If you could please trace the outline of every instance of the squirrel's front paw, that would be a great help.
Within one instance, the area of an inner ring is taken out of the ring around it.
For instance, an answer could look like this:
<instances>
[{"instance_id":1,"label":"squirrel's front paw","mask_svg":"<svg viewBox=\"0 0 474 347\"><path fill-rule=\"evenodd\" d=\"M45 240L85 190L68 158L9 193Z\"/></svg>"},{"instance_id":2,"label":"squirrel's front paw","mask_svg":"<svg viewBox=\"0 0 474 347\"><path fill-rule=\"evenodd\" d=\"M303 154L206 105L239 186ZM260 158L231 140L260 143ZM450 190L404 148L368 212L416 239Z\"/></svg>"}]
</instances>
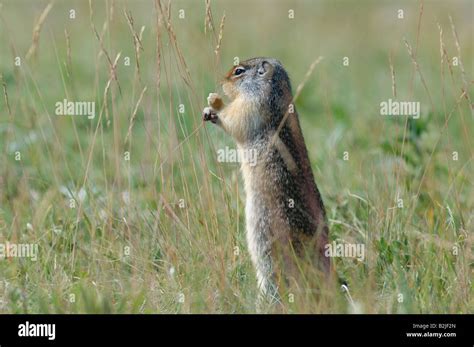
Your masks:
<instances>
[{"instance_id":1,"label":"squirrel's front paw","mask_svg":"<svg viewBox=\"0 0 474 347\"><path fill-rule=\"evenodd\" d=\"M219 94L215 93L210 93L208 97L207 98L208 106L209 106L215 110L220 110L223 106L223 101Z\"/></svg>"},{"instance_id":2,"label":"squirrel's front paw","mask_svg":"<svg viewBox=\"0 0 474 347\"><path fill-rule=\"evenodd\" d=\"M211 107L205 107L203 111L203 121L210 121L215 124L217 122L218 118L216 111Z\"/></svg>"}]
</instances>

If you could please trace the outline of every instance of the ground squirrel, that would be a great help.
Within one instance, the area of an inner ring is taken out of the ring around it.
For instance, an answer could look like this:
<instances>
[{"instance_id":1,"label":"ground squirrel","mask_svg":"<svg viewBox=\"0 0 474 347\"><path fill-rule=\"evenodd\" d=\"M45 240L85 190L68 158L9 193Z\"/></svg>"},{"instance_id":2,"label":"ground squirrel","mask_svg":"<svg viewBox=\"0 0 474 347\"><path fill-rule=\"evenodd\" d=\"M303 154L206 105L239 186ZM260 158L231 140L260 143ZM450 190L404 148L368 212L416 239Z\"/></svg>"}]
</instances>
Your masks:
<instances>
[{"instance_id":1,"label":"ground squirrel","mask_svg":"<svg viewBox=\"0 0 474 347\"><path fill-rule=\"evenodd\" d=\"M239 151L256 151L257 155L256 166L242 161L241 166L246 196L246 237L251 258L256 270L259 287L263 293L270 297L278 298L279 286L299 278L297 262L301 259L309 260L312 267L316 267L324 273L329 273L330 262L323 252L328 238L328 231L324 206L315 182L296 110L294 106L290 81L287 73L279 61L271 58L253 58L240 63L229 71L222 84L224 92L231 101L226 106L216 92L209 94L208 105L203 112L203 121L212 121L235 139Z\"/></svg>"}]
</instances>

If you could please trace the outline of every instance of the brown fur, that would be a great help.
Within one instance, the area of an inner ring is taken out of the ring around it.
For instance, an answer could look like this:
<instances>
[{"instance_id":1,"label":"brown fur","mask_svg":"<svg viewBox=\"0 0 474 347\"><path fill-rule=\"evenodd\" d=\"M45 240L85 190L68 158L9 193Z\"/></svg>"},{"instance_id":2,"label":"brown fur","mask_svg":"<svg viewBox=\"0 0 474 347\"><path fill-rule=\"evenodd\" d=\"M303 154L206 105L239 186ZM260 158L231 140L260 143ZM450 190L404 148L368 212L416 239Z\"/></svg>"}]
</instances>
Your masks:
<instances>
[{"instance_id":1,"label":"brown fur","mask_svg":"<svg viewBox=\"0 0 474 347\"><path fill-rule=\"evenodd\" d=\"M310 263L327 274L330 265L329 259L324 256L324 247L327 242L328 234L324 205L315 183L306 147L299 123L296 110L281 124L292 100L291 86L286 72L277 60L266 58L254 58L241 63L229 70L223 81L223 90L231 101L226 107L215 93L208 98L209 107L204 110L204 119L213 121L233 137L241 150L257 150L257 165L253 167L246 163L242 163L241 169L247 196L246 209L247 238L252 259L256 267L260 287L264 293L273 297L278 296L278 287L282 282L287 284L293 281L302 283L295 257L305 258L309 255ZM290 199L296 203L294 208L288 206Z\"/></svg>"}]
</instances>

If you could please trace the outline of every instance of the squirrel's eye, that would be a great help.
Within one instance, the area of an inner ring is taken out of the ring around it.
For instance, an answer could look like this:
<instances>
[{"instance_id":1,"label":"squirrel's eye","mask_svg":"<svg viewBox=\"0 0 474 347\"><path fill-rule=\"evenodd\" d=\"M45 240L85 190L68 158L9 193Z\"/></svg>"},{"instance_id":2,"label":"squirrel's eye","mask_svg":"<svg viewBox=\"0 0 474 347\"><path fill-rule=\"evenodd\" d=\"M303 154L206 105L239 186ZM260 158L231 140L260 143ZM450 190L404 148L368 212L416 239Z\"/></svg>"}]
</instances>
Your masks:
<instances>
[{"instance_id":1,"label":"squirrel's eye","mask_svg":"<svg viewBox=\"0 0 474 347\"><path fill-rule=\"evenodd\" d=\"M245 72L245 69L241 68L237 68L236 70L235 68L234 75L235 75L237 76Z\"/></svg>"}]
</instances>

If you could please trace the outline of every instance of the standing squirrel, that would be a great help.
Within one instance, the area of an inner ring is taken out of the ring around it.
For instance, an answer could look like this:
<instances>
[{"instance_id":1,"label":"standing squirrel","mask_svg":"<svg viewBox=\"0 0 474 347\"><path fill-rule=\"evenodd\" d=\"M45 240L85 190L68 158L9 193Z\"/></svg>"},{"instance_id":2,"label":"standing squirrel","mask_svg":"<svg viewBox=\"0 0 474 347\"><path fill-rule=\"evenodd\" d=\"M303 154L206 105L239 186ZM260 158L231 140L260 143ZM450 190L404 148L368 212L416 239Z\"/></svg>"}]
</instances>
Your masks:
<instances>
[{"instance_id":1,"label":"standing squirrel","mask_svg":"<svg viewBox=\"0 0 474 347\"><path fill-rule=\"evenodd\" d=\"M325 274L329 273L330 262L323 252L328 239L328 230L324 205L314 179L306 147L293 101L291 85L287 72L278 60L271 58L254 58L242 62L227 73L222 84L224 92L231 101L227 106L217 93L209 94L208 105L203 112L203 120L212 122L220 127L235 140L239 151L256 151L256 164L251 165L247 162L241 162L241 168L246 196L246 237L251 258L256 270L259 288L267 298L278 300L280 285L301 284L301 268L297 265L300 260L306 260L312 268L316 268Z\"/></svg>"}]
</instances>

